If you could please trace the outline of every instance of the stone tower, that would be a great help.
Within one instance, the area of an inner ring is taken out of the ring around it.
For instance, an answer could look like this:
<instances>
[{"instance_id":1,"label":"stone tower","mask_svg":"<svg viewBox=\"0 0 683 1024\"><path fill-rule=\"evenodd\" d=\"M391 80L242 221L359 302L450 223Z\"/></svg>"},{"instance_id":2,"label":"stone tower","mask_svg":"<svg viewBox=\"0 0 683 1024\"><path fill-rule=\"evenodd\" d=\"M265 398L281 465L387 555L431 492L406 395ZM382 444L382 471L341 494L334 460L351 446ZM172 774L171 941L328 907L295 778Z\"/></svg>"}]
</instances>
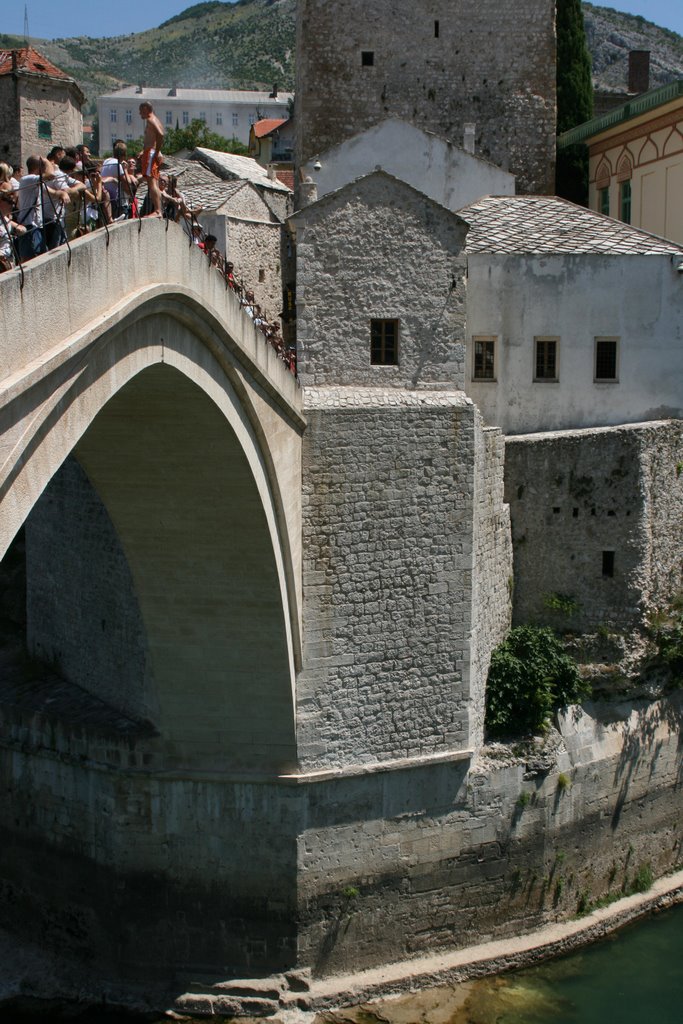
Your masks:
<instances>
[{"instance_id":1,"label":"stone tower","mask_svg":"<svg viewBox=\"0 0 683 1024\"><path fill-rule=\"evenodd\" d=\"M517 175L517 193L553 193L556 116L555 0L525 0L524 4L487 0L322 0L299 0L297 7L297 68L296 101L297 154L300 164L390 115L399 117L462 145L465 124L474 122L476 154Z\"/></svg>"}]
</instances>

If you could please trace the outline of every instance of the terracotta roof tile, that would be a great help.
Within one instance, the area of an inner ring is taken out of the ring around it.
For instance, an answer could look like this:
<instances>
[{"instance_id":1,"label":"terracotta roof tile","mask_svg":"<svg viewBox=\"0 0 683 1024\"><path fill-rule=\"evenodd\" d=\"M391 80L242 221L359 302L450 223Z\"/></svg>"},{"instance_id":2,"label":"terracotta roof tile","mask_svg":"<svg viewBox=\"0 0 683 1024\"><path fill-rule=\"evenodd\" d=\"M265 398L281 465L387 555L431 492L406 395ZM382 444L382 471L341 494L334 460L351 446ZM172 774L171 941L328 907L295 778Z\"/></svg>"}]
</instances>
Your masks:
<instances>
[{"instance_id":1,"label":"terracotta roof tile","mask_svg":"<svg viewBox=\"0 0 683 1024\"><path fill-rule=\"evenodd\" d=\"M262 138L268 135L273 131L286 123L287 119L263 119L254 123L253 127L255 136L257 138Z\"/></svg>"},{"instance_id":2,"label":"terracotta roof tile","mask_svg":"<svg viewBox=\"0 0 683 1024\"><path fill-rule=\"evenodd\" d=\"M683 248L675 243L556 197L536 196L519 196L503 197L487 196L457 212L470 226L467 241L467 251L471 253L512 254L591 254L621 255L680 254Z\"/></svg>"},{"instance_id":3,"label":"terracotta roof tile","mask_svg":"<svg viewBox=\"0 0 683 1024\"><path fill-rule=\"evenodd\" d=\"M295 184L294 170L283 170L277 170L276 175L277 179L289 188L293 193Z\"/></svg>"},{"instance_id":4,"label":"terracotta roof tile","mask_svg":"<svg viewBox=\"0 0 683 1024\"><path fill-rule=\"evenodd\" d=\"M0 75L10 74L13 70L13 54L16 54L17 70L37 74L46 75L52 78L57 78L68 81L72 81L71 77L53 64L45 57L31 46L13 50L0 50Z\"/></svg>"}]
</instances>

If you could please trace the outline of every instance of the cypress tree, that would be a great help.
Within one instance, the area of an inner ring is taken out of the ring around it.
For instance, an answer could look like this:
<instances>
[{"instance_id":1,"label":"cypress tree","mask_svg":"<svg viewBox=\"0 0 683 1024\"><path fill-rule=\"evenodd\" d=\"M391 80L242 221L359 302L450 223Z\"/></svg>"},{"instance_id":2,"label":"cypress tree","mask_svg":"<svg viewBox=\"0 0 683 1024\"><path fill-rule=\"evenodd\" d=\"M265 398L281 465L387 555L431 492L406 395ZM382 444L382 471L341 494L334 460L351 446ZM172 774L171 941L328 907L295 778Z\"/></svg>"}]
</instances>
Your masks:
<instances>
[{"instance_id":1,"label":"cypress tree","mask_svg":"<svg viewBox=\"0 0 683 1024\"><path fill-rule=\"evenodd\" d=\"M591 72L591 60L587 45L581 0L557 0L557 133L562 133L590 119L593 115L593 92ZM558 195L587 206L588 190L588 151L586 145L580 144L557 152L556 189Z\"/></svg>"}]
</instances>

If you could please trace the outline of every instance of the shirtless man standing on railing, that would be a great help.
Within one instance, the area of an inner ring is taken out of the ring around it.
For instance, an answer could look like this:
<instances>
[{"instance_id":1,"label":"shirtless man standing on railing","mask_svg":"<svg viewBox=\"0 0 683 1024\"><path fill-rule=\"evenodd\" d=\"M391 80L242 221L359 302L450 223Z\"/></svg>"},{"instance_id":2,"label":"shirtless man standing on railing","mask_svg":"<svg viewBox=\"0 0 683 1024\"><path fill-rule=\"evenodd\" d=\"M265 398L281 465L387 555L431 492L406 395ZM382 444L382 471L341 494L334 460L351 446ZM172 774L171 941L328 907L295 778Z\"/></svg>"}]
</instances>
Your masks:
<instances>
[{"instance_id":1,"label":"shirtless man standing on railing","mask_svg":"<svg viewBox=\"0 0 683 1024\"><path fill-rule=\"evenodd\" d=\"M139 107L139 114L145 122L144 139L144 149L142 157L142 173L147 183L153 210L152 216L162 217L162 205L161 194L158 181L161 163L161 148L164 137L164 131L161 123L154 113L152 106L149 102L142 102Z\"/></svg>"}]
</instances>

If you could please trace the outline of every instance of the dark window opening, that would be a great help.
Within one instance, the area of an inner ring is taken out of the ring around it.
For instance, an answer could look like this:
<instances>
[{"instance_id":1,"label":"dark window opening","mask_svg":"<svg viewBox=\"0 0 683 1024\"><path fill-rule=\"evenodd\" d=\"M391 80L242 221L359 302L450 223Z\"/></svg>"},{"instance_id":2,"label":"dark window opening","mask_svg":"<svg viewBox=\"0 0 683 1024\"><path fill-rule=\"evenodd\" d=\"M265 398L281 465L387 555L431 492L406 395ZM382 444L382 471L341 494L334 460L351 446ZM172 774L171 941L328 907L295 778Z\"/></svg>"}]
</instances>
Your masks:
<instances>
[{"instance_id":1,"label":"dark window opening","mask_svg":"<svg viewBox=\"0 0 683 1024\"><path fill-rule=\"evenodd\" d=\"M265 269L261 268L260 270L259 268L259 282L261 283L265 281Z\"/></svg>"},{"instance_id":2,"label":"dark window opening","mask_svg":"<svg viewBox=\"0 0 683 1024\"><path fill-rule=\"evenodd\" d=\"M610 578L614 576L614 565L615 551L602 551L602 573L603 577L608 577Z\"/></svg>"},{"instance_id":3,"label":"dark window opening","mask_svg":"<svg viewBox=\"0 0 683 1024\"><path fill-rule=\"evenodd\" d=\"M598 210L601 214L609 216L610 208L610 190L608 186L599 190L599 201Z\"/></svg>"},{"instance_id":4,"label":"dark window opening","mask_svg":"<svg viewBox=\"0 0 683 1024\"><path fill-rule=\"evenodd\" d=\"M631 182L632 181L628 180L621 183L620 190L620 217L621 221L627 224L631 224L631 199L632 195Z\"/></svg>"},{"instance_id":5,"label":"dark window opening","mask_svg":"<svg viewBox=\"0 0 683 1024\"><path fill-rule=\"evenodd\" d=\"M535 380L540 381L555 381L558 379L557 370L557 341L553 339L536 339L535 364Z\"/></svg>"},{"instance_id":6,"label":"dark window opening","mask_svg":"<svg viewBox=\"0 0 683 1024\"><path fill-rule=\"evenodd\" d=\"M578 518L579 514L579 509L577 508L573 508L572 513L573 518Z\"/></svg>"},{"instance_id":7,"label":"dark window opening","mask_svg":"<svg viewBox=\"0 0 683 1024\"><path fill-rule=\"evenodd\" d=\"M559 514L561 510L560 507L553 507L553 514Z\"/></svg>"},{"instance_id":8,"label":"dark window opening","mask_svg":"<svg viewBox=\"0 0 683 1024\"><path fill-rule=\"evenodd\" d=\"M491 339L478 340L474 339L474 357L473 380L495 380L495 341Z\"/></svg>"},{"instance_id":9,"label":"dark window opening","mask_svg":"<svg viewBox=\"0 0 683 1024\"><path fill-rule=\"evenodd\" d=\"M52 140L52 128L51 121L39 119L37 122L37 133L39 138L50 141Z\"/></svg>"},{"instance_id":10,"label":"dark window opening","mask_svg":"<svg viewBox=\"0 0 683 1024\"><path fill-rule=\"evenodd\" d=\"M371 319L371 365L398 365L398 329L399 321L395 319Z\"/></svg>"},{"instance_id":11,"label":"dark window opening","mask_svg":"<svg viewBox=\"0 0 683 1024\"><path fill-rule=\"evenodd\" d=\"M614 517L616 514L614 510L608 510L607 515L609 517Z\"/></svg>"},{"instance_id":12,"label":"dark window opening","mask_svg":"<svg viewBox=\"0 0 683 1024\"><path fill-rule=\"evenodd\" d=\"M434 24L434 36L435 38L439 38L439 21L435 19Z\"/></svg>"},{"instance_id":13,"label":"dark window opening","mask_svg":"<svg viewBox=\"0 0 683 1024\"><path fill-rule=\"evenodd\" d=\"M361 51L361 63L363 67L369 67L374 65L374 51Z\"/></svg>"},{"instance_id":14,"label":"dark window opening","mask_svg":"<svg viewBox=\"0 0 683 1024\"><path fill-rule=\"evenodd\" d=\"M601 340L596 340L595 357L595 381L617 381L617 341L614 339L603 339Z\"/></svg>"}]
</instances>

